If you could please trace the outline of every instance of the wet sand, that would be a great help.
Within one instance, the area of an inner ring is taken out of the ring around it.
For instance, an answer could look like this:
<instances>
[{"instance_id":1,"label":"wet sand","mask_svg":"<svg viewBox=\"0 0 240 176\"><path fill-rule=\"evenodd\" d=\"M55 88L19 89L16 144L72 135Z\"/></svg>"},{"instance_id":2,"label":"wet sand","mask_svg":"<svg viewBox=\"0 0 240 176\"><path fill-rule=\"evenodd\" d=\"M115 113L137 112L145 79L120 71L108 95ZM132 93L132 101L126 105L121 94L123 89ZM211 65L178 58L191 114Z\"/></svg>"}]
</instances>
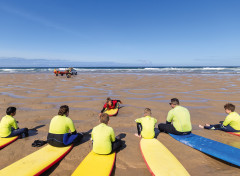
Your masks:
<instances>
[{"instance_id":1,"label":"wet sand","mask_svg":"<svg viewBox=\"0 0 240 176\"><path fill-rule=\"evenodd\" d=\"M211 131L198 128L198 124L212 123L216 123L224 119L226 115L223 107L225 103L231 102L237 106L236 111L240 112L239 88L240 84L240 79L238 75L155 75L127 74L88 74L78 75L68 79L64 76L55 77L53 74L43 74L2 74L0 78L0 116L3 117L7 107L12 106L17 107L17 113L15 117L19 122L19 127L37 128L38 131L31 130L30 137L18 140L0 151L1 155L0 169L1 169L18 160L39 149L31 146L32 142L38 139L45 140L47 135L51 118L57 114L60 105L67 104L70 108L70 118L74 121L77 132L84 132L88 131L98 124L98 114L102 107L107 97L117 99L121 99L123 103L121 108L117 117L112 117L109 124L114 130L116 135L122 133L127 135L124 139L126 143L126 147L117 154L116 163L116 167L113 175L120 176L151 176L140 153L139 144L140 139L134 136L136 129L135 119L142 116L144 108L148 107L152 109L152 116L158 119L158 123L166 121L167 114L170 109L169 100L174 97L179 98L181 105L187 107L191 114L191 119L193 127L193 133L239 148L240 148L240 138L220 131ZM187 170L191 175L198 176L215 174L219 176L226 175L236 176L239 175L239 168L224 163L189 147L175 140L166 134L160 133L156 138L161 142L171 151ZM92 149L91 141L86 137L84 142L74 148L59 164L48 171L45 175L70 175L84 158Z\"/></svg>"}]
</instances>

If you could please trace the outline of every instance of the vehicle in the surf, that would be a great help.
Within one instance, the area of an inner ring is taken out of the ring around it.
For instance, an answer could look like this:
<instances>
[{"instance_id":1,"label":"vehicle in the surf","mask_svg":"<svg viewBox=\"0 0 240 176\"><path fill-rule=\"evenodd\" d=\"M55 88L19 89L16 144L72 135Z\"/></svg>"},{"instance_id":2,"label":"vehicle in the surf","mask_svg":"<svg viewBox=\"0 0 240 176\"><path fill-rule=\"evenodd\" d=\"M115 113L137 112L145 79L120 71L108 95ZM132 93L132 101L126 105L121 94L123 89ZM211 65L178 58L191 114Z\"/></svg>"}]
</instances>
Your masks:
<instances>
[{"instance_id":1,"label":"vehicle in the surf","mask_svg":"<svg viewBox=\"0 0 240 176\"><path fill-rule=\"evenodd\" d=\"M77 75L77 70L73 69L75 68L70 67L68 68L64 68L54 69L54 73L56 76L61 75L62 76L66 74L66 75L68 78L72 76L70 75Z\"/></svg>"}]
</instances>

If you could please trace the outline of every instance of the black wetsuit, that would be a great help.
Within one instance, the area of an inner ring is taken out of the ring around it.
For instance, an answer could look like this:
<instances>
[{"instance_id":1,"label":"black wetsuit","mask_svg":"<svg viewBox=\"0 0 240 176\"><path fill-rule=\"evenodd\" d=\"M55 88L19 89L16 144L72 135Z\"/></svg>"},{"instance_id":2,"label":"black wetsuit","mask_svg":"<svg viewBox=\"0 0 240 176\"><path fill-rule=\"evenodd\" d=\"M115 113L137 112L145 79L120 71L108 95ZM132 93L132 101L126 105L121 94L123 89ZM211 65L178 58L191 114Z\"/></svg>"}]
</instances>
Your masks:
<instances>
[{"instance_id":1,"label":"black wetsuit","mask_svg":"<svg viewBox=\"0 0 240 176\"><path fill-rule=\"evenodd\" d=\"M171 122L166 121L166 124L162 123L161 122L158 126L159 131L162 132L174 134L179 135L184 135L192 133L190 132L192 131L186 132L181 132L177 131L173 125L172 126Z\"/></svg>"}]
</instances>

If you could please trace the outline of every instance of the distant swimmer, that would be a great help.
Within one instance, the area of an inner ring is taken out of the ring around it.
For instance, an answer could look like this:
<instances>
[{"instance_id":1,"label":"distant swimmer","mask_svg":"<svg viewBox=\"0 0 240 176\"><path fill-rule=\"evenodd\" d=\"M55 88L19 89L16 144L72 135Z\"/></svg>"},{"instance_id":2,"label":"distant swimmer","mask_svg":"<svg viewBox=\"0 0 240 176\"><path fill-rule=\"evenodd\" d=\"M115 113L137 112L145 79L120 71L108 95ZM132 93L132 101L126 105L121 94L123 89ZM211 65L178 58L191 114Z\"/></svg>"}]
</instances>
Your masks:
<instances>
[{"instance_id":1,"label":"distant swimmer","mask_svg":"<svg viewBox=\"0 0 240 176\"><path fill-rule=\"evenodd\" d=\"M27 137L29 136L28 132L28 128L21 128L20 130L14 117L16 114L16 107L8 107L6 111L6 116L2 117L0 124L0 137L5 138L7 138L17 136L23 137Z\"/></svg>"},{"instance_id":2,"label":"distant swimmer","mask_svg":"<svg viewBox=\"0 0 240 176\"><path fill-rule=\"evenodd\" d=\"M220 121L220 123L218 124L213 125L205 124L205 126L199 125L200 128L208 129L213 130L220 130L228 132L240 132L240 117L238 113L236 112L235 111L235 105L231 104L232 103L228 103L224 105L224 108L227 115L224 121Z\"/></svg>"},{"instance_id":3,"label":"distant swimmer","mask_svg":"<svg viewBox=\"0 0 240 176\"><path fill-rule=\"evenodd\" d=\"M47 138L47 142L51 145L57 147L62 147L70 145L70 144L79 142L83 137L83 134L81 133L77 133L77 132L74 125L72 120L68 117L69 113L69 107L66 105L62 105L60 108L57 116L53 117L50 123L49 132Z\"/></svg>"},{"instance_id":4,"label":"distant swimmer","mask_svg":"<svg viewBox=\"0 0 240 176\"><path fill-rule=\"evenodd\" d=\"M115 137L114 131L112 127L108 126L109 119L109 115L105 113L102 113L100 116L100 120L99 118L100 123L99 125L93 128L91 135L93 142L93 152L97 153L98 154L111 154L109 153L114 152L118 151L123 144L123 141L119 138Z\"/></svg>"},{"instance_id":5,"label":"distant swimmer","mask_svg":"<svg viewBox=\"0 0 240 176\"><path fill-rule=\"evenodd\" d=\"M157 119L156 119L152 117L151 116L152 112L151 114L151 109L147 108L145 108L144 113L144 117L139 118L134 121L137 123L137 129L138 133L134 134L138 137L141 137L146 139L150 139L154 138L155 134L154 127L155 129L155 124L157 123Z\"/></svg>"},{"instance_id":6,"label":"distant swimmer","mask_svg":"<svg viewBox=\"0 0 240 176\"><path fill-rule=\"evenodd\" d=\"M192 127L190 119L190 114L187 108L180 106L179 100L176 98L172 98L170 103L169 103L172 109L168 112L166 123L167 124L161 123L158 126L160 132L170 133L172 134L181 135L190 134L192 129ZM172 125L171 123L172 121Z\"/></svg>"},{"instance_id":7,"label":"distant swimmer","mask_svg":"<svg viewBox=\"0 0 240 176\"><path fill-rule=\"evenodd\" d=\"M109 96L106 100L106 102L103 107L100 114L99 113L99 117L105 110L114 109L118 106L118 103L122 104L121 100L112 100Z\"/></svg>"}]
</instances>

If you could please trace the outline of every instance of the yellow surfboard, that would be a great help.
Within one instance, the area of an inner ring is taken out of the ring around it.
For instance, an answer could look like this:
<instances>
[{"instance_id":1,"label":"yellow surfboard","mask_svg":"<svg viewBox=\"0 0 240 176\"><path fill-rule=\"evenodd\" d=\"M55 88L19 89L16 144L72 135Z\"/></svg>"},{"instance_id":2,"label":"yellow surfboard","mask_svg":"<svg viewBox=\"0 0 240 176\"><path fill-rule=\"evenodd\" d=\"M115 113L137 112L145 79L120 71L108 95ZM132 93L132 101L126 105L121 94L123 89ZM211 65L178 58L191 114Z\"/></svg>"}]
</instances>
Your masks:
<instances>
[{"instance_id":1,"label":"yellow surfboard","mask_svg":"<svg viewBox=\"0 0 240 176\"><path fill-rule=\"evenodd\" d=\"M39 175L46 171L48 169L55 164L60 160L70 151L73 146L61 147L54 147L50 145L47 145L39 150L23 158L8 166L1 170L0 171L0 175L7 176L17 176L15 175L28 176Z\"/></svg>"},{"instance_id":2,"label":"yellow surfboard","mask_svg":"<svg viewBox=\"0 0 240 176\"><path fill-rule=\"evenodd\" d=\"M106 108L104 112L105 113L106 113L110 116L116 116L118 113L119 109L119 105L118 103L114 109L108 109Z\"/></svg>"},{"instance_id":3,"label":"yellow surfboard","mask_svg":"<svg viewBox=\"0 0 240 176\"><path fill-rule=\"evenodd\" d=\"M152 175L159 176L190 176L190 175L182 165L168 149L161 143L156 139L141 139L140 143L140 147L142 155L148 168Z\"/></svg>"},{"instance_id":4,"label":"yellow surfboard","mask_svg":"<svg viewBox=\"0 0 240 176\"><path fill-rule=\"evenodd\" d=\"M1 149L13 142L18 139L18 136L14 136L16 137L4 138L0 138L0 149Z\"/></svg>"},{"instance_id":5,"label":"yellow surfboard","mask_svg":"<svg viewBox=\"0 0 240 176\"><path fill-rule=\"evenodd\" d=\"M73 172L72 176L109 176L111 173L115 162L115 158L116 154L115 152L108 155L101 155L97 154L92 151L91 151L80 164L74 172Z\"/></svg>"}]
</instances>

